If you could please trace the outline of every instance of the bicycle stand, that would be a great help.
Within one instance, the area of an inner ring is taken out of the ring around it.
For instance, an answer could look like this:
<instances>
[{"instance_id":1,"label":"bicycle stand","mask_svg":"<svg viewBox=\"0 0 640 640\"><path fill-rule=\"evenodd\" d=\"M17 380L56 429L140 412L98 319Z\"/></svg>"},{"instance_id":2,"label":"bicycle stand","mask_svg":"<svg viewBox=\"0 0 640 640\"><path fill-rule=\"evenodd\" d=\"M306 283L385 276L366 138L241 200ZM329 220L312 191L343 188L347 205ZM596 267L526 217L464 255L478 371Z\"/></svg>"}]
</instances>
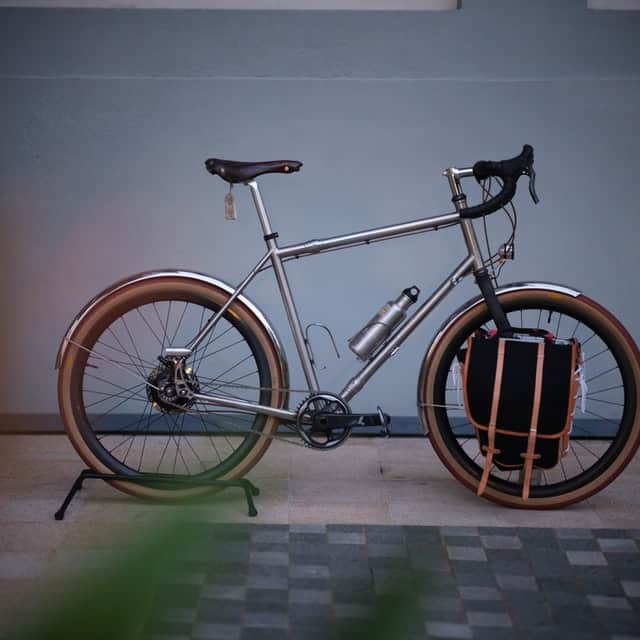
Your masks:
<instances>
[{"instance_id":1,"label":"bicycle stand","mask_svg":"<svg viewBox=\"0 0 640 640\"><path fill-rule=\"evenodd\" d=\"M67 509L74 496L82 487L84 480L89 479L99 479L107 481L119 480L129 482L136 482L140 484L155 485L183 485L187 487L207 486L236 487L243 489L248 508L248 517L257 517L257 511L252 496L258 496L260 491L252 482L246 479L228 480L216 480L204 481L159 474L146 474L139 478L133 478L125 475L100 473L90 469L85 469L77 477L58 511L54 515L55 520L63 520Z\"/></svg>"}]
</instances>

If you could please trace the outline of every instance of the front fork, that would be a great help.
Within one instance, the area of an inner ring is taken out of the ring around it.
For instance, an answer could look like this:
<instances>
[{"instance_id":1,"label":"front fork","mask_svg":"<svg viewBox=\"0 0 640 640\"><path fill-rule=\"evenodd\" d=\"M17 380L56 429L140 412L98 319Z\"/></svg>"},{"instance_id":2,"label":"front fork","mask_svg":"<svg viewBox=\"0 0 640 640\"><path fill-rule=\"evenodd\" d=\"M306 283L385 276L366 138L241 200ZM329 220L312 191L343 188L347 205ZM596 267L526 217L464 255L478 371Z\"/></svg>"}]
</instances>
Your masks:
<instances>
[{"instance_id":1,"label":"front fork","mask_svg":"<svg viewBox=\"0 0 640 640\"><path fill-rule=\"evenodd\" d=\"M499 302L492 283L484 263L472 220L462 218L461 227L469 253L473 258L473 271L476 282L485 300L500 335L511 335L513 330ZM448 180L452 195L452 201L458 213L462 213L467 206L466 196L461 187L460 178L473 176L473 170L469 168L462 169L450 168L443 172Z\"/></svg>"}]
</instances>

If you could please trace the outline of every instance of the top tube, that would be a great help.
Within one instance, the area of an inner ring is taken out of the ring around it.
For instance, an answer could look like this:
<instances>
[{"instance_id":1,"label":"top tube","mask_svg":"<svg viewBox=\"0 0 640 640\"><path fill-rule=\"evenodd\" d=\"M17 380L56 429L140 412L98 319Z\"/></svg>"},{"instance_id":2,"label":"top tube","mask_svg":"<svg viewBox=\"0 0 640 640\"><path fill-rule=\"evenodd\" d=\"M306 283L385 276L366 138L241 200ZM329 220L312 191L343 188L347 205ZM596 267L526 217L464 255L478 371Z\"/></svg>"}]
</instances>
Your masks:
<instances>
[{"instance_id":1,"label":"top tube","mask_svg":"<svg viewBox=\"0 0 640 640\"><path fill-rule=\"evenodd\" d=\"M317 239L298 244L275 249L275 251L280 258L299 257L306 255L316 254L325 251L338 248L345 248L375 240L388 239L399 236L416 234L431 229L437 230L438 227L451 225L460 222L460 215L457 211L447 214L362 231L344 235L335 236L324 239Z\"/></svg>"}]
</instances>

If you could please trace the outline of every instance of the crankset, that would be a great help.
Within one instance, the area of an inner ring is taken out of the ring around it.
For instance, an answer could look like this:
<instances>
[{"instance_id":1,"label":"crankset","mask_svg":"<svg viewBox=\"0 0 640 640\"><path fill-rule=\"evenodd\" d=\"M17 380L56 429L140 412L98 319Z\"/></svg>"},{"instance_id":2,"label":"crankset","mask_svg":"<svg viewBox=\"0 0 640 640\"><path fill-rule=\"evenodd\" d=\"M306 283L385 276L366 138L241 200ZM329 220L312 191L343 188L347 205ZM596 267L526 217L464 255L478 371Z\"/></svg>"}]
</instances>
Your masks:
<instances>
[{"instance_id":1,"label":"crankset","mask_svg":"<svg viewBox=\"0 0 640 640\"><path fill-rule=\"evenodd\" d=\"M356 414L352 413L347 403L340 397L329 393L316 393L305 399L298 408L298 415L296 425L299 434L306 444L315 448L327 449L335 447L343 443L354 428L383 427L385 435L389 435L388 426L390 419L379 407L377 413L367 414Z\"/></svg>"}]
</instances>

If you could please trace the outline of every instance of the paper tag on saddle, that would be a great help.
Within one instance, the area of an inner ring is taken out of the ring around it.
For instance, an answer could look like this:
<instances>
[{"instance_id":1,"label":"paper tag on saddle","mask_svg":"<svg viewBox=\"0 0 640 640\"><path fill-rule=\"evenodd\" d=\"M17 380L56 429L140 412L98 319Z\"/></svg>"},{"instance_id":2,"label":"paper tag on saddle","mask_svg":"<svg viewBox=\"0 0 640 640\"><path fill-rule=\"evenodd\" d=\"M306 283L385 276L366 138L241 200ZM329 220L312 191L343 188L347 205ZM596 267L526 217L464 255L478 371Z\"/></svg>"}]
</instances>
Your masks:
<instances>
[{"instance_id":1,"label":"paper tag on saddle","mask_svg":"<svg viewBox=\"0 0 640 640\"><path fill-rule=\"evenodd\" d=\"M227 220L237 220L237 214L235 204L235 200L231 189L225 196L224 200L225 218Z\"/></svg>"}]
</instances>

